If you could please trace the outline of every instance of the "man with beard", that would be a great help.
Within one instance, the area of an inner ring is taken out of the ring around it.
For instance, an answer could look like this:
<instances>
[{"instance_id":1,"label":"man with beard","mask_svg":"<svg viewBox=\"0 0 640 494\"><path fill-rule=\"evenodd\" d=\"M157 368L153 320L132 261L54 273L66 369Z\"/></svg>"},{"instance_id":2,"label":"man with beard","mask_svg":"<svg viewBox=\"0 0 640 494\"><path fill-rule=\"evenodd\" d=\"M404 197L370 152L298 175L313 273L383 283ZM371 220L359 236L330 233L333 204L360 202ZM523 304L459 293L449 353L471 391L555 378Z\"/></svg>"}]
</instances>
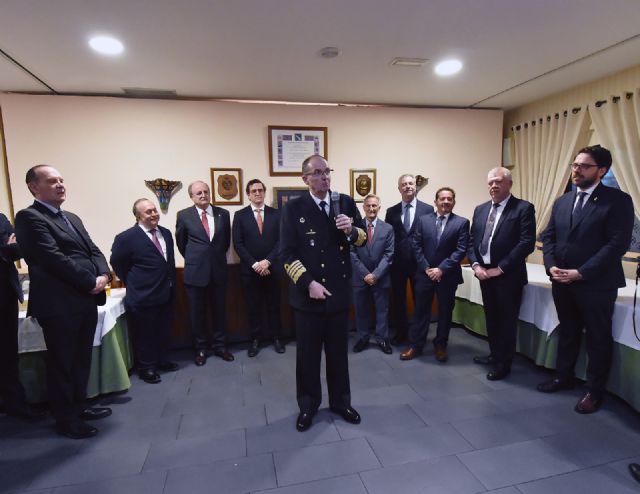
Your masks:
<instances>
[{"instance_id":1,"label":"man with beard","mask_svg":"<svg viewBox=\"0 0 640 494\"><path fill-rule=\"evenodd\" d=\"M597 145L581 148L571 166L571 179L577 190L562 195L554 204L550 221L542 236L545 268L552 281L552 291L559 321L558 351L556 363L557 377L536 386L539 391L549 393L574 387L574 369L579 352L583 328L586 328L587 372L587 392L575 406L576 412L584 414L596 412L602 403L611 362L613 345L612 330L612 318L618 288L626 286L621 260L630 244L634 220L633 204L629 195L619 190L603 185L600 181L612 165L611 153L605 148Z\"/></svg>"}]
</instances>

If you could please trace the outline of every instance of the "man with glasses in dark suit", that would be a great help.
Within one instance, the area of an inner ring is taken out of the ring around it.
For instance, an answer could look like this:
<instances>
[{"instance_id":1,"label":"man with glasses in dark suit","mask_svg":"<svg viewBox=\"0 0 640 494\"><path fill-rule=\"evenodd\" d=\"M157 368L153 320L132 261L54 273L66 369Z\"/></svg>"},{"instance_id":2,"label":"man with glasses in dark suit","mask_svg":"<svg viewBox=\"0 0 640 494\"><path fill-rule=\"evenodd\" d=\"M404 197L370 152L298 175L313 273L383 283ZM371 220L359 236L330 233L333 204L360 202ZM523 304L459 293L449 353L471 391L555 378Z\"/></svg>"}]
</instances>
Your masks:
<instances>
[{"instance_id":1,"label":"man with glasses in dark suit","mask_svg":"<svg viewBox=\"0 0 640 494\"><path fill-rule=\"evenodd\" d=\"M538 391L550 393L575 387L574 369L578 357L583 330L585 330L587 357L587 391L575 406L575 412L589 414L598 410L603 400L613 352L612 319L618 289L626 284L621 260L630 245L634 221L634 209L631 197L618 189L605 186L601 181L612 165L611 153L605 148L597 145L581 148L571 166L571 180L577 189L561 196L554 204L550 220L542 236L544 264L552 282L552 292L559 320L556 377L537 386Z\"/></svg>"}]
</instances>

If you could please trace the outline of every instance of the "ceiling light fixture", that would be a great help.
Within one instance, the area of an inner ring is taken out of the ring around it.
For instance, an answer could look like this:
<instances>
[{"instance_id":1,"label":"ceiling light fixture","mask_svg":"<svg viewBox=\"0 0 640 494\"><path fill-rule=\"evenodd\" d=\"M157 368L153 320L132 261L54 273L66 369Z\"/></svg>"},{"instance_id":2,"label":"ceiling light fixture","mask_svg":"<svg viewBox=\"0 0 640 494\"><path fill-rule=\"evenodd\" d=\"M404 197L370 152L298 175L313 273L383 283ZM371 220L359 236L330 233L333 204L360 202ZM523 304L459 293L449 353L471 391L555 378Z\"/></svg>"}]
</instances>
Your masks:
<instances>
[{"instance_id":1,"label":"ceiling light fixture","mask_svg":"<svg viewBox=\"0 0 640 494\"><path fill-rule=\"evenodd\" d=\"M89 44L92 49L97 52L101 54L111 56L115 56L120 54L124 51L124 47L122 43L118 39L108 36L95 36L89 40Z\"/></svg>"},{"instance_id":2,"label":"ceiling light fixture","mask_svg":"<svg viewBox=\"0 0 640 494\"><path fill-rule=\"evenodd\" d=\"M321 57L327 59L332 59L337 57L341 55L342 51L339 48L335 47L324 47L318 52Z\"/></svg>"},{"instance_id":3,"label":"ceiling light fixture","mask_svg":"<svg viewBox=\"0 0 640 494\"><path fill-rule=\"evenodd\" d=\"M420 67L424 65L429 59L417 58L401 57L397 57L391 60L390 65L394 66L415 67Z\"/></svg>"},{"instance_id":4,"label":"ceiling light fixture","mask_svg":"<svg viewBox=\"0 0 640 494\"><path fill-rule=\"evenodd\" d=\"M436 65L434 70L437 75L442 76L450 76L455 74L459 72L462 68L462 64L459 60L453 59L441 61Z\"/></svg>"}]
</instances>

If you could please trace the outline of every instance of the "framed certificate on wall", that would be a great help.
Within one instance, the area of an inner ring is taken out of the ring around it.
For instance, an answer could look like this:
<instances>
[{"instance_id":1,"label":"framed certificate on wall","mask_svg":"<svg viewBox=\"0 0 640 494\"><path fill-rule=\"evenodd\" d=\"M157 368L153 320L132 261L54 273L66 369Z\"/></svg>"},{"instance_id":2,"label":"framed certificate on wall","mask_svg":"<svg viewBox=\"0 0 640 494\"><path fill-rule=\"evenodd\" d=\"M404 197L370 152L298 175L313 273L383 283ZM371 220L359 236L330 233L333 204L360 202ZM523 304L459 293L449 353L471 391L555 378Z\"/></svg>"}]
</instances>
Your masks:
<instances>
[{"instance_id":1,"label":"framed certificate on wall","mask_svg":"<svg viewBox=\"0 0 640 494\"><path fill-rule=\"evenodd\" d=\"M269 156L269 176L300 176L302 162L308 157L315 154L321 155L328 159L327 127L304 127L282 126L268 126Z\"/></svg>"}]
</instances>

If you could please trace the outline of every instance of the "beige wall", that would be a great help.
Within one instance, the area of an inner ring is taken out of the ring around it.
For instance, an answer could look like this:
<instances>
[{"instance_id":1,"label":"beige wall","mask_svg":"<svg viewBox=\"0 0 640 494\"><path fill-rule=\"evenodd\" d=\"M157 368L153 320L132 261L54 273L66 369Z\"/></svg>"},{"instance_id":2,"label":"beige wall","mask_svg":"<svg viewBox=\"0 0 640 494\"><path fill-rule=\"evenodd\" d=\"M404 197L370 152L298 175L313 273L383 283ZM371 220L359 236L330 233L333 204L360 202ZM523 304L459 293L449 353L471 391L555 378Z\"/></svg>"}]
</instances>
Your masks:
<instances>
[{"instance_id":1,"label":"beige wall","mask_svg":"<svg viewBox=\"0 0 640 494\"><path fill-rule=\"evenodd\" d=\"M15 211L27 206L33 201L24 184L24 173L34 164L47 163L57 167L64 177L68 188L68 198L64 207L81 215L95 242L108 257L114 235L134 223L130 208L134 199L143 196L154 198L142 181L159 177L183 181L183 188L171 201L169 211L160 222L173 231L176 211L191 204L185 187L195 179L209 180L209 167L242 167L244 181L256 177L263 179L267 187L304 185L298 177L268 177L267 125L328 126L329 162L336 171L333 177L333 189L349 193L349 168L378 168L378 192L385 208L399 201L396 181L399 173L408 172L429 177L429 185L421 193L421 199L431 203L434 190L446 184L458 190L458 212L468 217L476 204L487 199L485 184L487 170L501 162L502 112L493 110L459 110L391 108L358 108L119 99L115 98L9 95L0 95L0 104L4 117L9 168ZM232 213L243 206L228 207ZM266 202L273 200L269 189Z\"/></svg>"}]
</instances>

